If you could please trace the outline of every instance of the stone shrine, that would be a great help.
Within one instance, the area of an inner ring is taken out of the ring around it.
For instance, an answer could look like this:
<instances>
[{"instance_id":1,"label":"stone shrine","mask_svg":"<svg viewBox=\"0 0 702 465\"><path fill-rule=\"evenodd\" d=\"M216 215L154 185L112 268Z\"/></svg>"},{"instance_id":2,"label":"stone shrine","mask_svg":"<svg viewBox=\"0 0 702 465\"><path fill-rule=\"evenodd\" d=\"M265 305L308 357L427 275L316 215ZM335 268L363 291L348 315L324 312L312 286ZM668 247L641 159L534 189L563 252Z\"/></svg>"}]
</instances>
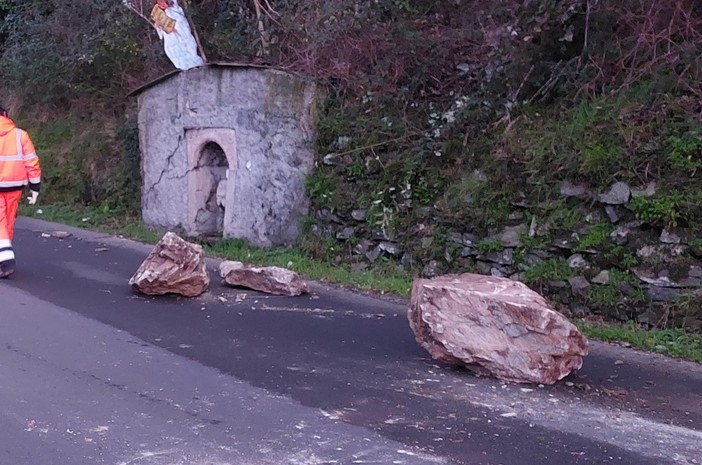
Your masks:
<instances>
[{"instance_id":1,"label":"stone shrine","mask_svg":"<svg viewBox=\"0 0 702 465\"><path fill-rule=\"evenodd\" d=\"M313 168L317 89L313 82L281 71L260 67L215 63L185 71L171 72L131 93L138 96L138 122L142 169L142 217L147 226L165 229L181 228L189 237L226 237L243 238L257 246L285 245L295 243L300 231L300 219L309 212L304 181Z\"/></svg>"}]
</instances>

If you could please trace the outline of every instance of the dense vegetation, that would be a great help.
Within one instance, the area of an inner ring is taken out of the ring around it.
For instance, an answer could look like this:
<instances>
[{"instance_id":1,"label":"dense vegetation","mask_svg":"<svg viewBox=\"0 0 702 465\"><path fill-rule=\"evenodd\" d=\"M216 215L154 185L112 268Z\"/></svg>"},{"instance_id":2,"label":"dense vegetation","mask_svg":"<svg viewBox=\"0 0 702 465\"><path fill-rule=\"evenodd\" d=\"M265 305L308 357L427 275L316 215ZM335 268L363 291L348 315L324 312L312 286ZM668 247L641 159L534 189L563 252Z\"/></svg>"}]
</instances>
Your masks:
<instances>
[{"instance_id":1,"label":"dense vegetation","mask_svg":"<svg viewBox=\"0 0 702 465\"><path fill-rule=\"evenodd\" d=\"M194 0L187 5L210 61L259 62L312 77L328 86L318 131L319 167L307 184L315 208L307 224L306 251L319 259L426 275L457 270L516 275L569 308L657 326L684 325L695 329L702 325L699 288L692 285L651 291L634 271L645 267L646 279L694 280L702 248L702 74L702 4L695 0L365 0L292 1ZM132 99L125 97L130 90L170 69L153 29L115 0L0 0L0 65L2 100L33 133L45 161L48 201L96 207L116 215L138 212L139 156ZM607 208L596 200L616 182L648 192ZM505 227L517 232L518 241L504 240ZM661 232L672 233L680 240L660 243ZM564 182L587 193L564 194ZM630 224L630 231L616 232L623 224ZM584 254L586 266L572 258ZM607 280L594 278L606 270ZM625 232L631 239L617 240Z\"/></svg>"}]
</instances>

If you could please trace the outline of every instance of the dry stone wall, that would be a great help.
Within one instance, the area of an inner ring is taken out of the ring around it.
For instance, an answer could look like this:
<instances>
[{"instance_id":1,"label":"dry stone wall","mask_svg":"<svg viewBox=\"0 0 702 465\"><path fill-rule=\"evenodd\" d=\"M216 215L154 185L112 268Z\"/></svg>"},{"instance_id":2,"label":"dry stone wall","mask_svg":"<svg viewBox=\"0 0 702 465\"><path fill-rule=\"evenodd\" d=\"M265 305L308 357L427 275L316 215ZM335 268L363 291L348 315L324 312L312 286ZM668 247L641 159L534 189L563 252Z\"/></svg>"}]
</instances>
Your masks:
<instances>
[{"instance_id":1,"label":"dry stone wall","mask_svg":"<svg viewBox=\"0 0 702 465\"><path fill-rule=\"evenodd\" d=\"M640 187L617 182L601 193L592 191L586 186L563 181L559 188L559 198L584 219L564 234L560 226L528 217L526 206L512 204L508 224L492 231L478 231L464 225L448 225L441 235L434 221L438 220L431 206L424 207L426 221L417 223L405 231L398 231L392 239L369 221L367 210L357 209L346 213L316 210L312 234L344 243L356 268L363 269L385 256L407 269L428 278L448 273L472 272L523 281L549 299L559 311L579 317L597 315L616 321L632 321L653 327L683 326L694 331L702 330L702 243L690 228L648 222L635 213L634 202L656 198L657 188L655 182Z\"/></svg>"}]
</instances>

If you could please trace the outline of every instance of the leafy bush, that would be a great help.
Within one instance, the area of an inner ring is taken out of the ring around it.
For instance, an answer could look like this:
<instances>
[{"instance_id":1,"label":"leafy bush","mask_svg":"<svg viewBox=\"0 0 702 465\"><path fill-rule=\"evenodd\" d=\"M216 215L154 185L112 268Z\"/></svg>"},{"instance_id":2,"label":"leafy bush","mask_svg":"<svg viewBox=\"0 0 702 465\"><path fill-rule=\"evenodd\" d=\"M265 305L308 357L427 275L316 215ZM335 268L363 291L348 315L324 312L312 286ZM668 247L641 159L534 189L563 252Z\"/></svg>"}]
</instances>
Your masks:
<instances>
[{"instance_id":1,"label":"leafy bush","mask_svg":"<svg viewBox=\"0 0 702 465\"><path fill-rule=\"evenodd\" d=\"M694 176L698 169L702 168L702 137L691 134L687 134L681 137L671 137L667 142L669 149L668 160L673 167L684 171L689 172L690 176Z\"/></svg>"},{"instance_id":2,"label":"leafy bush","mask_svg":"<svg viewBox=\"0 0 702 465\"><path fill-rule=\"evenodd\" d=\"M651 224L661 224L665 226L676 226L680 216L680 206L683 198L678 194L672 194L653 198L634 198L632 204L637 218L642 221Z\"/></svg>"},{"instance_id":3,"label":"leafy bush","mask_svg":"<svg viewBox=\"0 0 702 465\"><path fill-rule=\"evenodd\" d=\"M5 8L6 13L0 25L4 37L0 61L0 67L4 86L8 86L23 97L25 105L36 104L49 105L53 108L66 108L76 101L84 105L96 98L111 103L122 103L126 89L141 81L149 70L161 71L165 68L153 65L167 62L162 58L157 58L145 45L153 35L143 21L113 0L26 0Z\"/></svg>"}]
</instances>

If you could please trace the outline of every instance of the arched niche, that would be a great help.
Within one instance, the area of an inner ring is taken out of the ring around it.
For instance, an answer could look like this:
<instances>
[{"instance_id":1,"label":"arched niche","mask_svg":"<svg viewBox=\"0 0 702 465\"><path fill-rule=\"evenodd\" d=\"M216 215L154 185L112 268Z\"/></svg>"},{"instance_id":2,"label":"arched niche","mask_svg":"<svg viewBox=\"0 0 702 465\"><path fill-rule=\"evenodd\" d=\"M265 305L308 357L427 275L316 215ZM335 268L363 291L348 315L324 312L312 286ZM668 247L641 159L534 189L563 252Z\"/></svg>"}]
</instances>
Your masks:
<instances>
[{"instance_id":1,"label":"arched niche","mask_svg":"<svg viewBox=\"0 0 702 465\"><path fill-rule=\"evenodd\" d=\"M188 204L189 234L200 237L222 236L224 219L231 186L228 181L233 178L229 170L236 166L235 159L236 147L235 130L223 128L209 128L207 129L192 129L186 130L186 141L188 156Z\"/></svg>"}]
</instances>

